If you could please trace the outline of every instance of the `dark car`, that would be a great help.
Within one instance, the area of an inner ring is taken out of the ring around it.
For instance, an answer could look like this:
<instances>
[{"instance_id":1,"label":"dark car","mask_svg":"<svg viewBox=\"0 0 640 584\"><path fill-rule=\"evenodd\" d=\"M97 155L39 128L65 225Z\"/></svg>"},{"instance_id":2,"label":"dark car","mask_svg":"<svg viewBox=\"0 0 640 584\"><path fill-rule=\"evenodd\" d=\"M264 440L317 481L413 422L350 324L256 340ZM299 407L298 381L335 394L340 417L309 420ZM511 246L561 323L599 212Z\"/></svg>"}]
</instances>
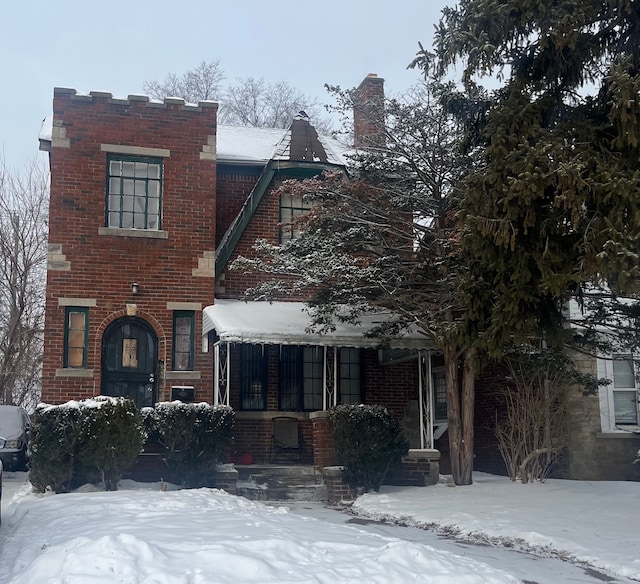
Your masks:
<instances>
[{"instance_id":1,"label":"dark car","mask_svg":"<svg viewBox=\"0 0 640 584\"><path fill-rule=\"evenodd\" d=\"M4 440L4 445L0 449L0 460L3 464L5 470L26 470L28 465L28 447L30 427L30 419L25 409L18 406L1 405L0 408L0 435Z\"/></svg>"},{"instance_id":2,"label":"dark car","mask_svg":"<svg viewBox=\"0 0 640 584\"><path fill-rule=\"evenodd\" d=\"M3 465L1 459L0 461L0 501L1 503L2 495L2 491L3 471ZM0 438L0 448L3 448L5 442L4 438ZM0 514L0 524L1 522L1 512Z\"/></svg>"}]
</instances>

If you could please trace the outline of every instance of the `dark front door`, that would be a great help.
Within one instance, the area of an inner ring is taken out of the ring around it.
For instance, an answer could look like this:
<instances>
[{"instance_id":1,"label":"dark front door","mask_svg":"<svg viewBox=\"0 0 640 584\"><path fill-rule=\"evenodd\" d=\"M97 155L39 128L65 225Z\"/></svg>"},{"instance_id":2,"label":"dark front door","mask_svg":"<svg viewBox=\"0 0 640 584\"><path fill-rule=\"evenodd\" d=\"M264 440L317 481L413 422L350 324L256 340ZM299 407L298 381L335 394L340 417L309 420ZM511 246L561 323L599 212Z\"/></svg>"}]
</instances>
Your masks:
<instances>
[{"instance_id":1,"label":"dark front door","mask_svg":"<svg viewBox=\"0 0 640 584\"><path fill-rule=\"evenodd\" d=\"M141 319L133 317L125 317L114 322L107 329L103 337L102 352L102 368L101 391L103 395L126 397L132 399L138 407L153 406L156 400L158 348L157 337L149 325Z\"/></svg>"}]
</instances>

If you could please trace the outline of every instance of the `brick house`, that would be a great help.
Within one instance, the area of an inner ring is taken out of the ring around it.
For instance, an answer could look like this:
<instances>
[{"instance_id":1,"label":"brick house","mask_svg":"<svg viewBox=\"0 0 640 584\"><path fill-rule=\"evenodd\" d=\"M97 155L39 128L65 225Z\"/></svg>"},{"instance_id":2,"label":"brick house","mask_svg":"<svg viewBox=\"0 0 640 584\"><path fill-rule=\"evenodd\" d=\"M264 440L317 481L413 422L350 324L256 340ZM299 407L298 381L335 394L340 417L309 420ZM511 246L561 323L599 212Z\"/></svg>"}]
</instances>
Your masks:
<instances>
[{"instance_id":1,"label":"brick house","mask_svg":"<svg viewBox=\"0 0 640 584\"><path fill-rule=\"evenodd\" d=\"M419 334L407 333L384 348L365 334L370 322L358 327L341 326L331 336L307 333L307 320L301 302L246 303L241 300L246 288L258 280L228 269L237 255L249 255L257 237L275 243L296 235L291 221L305 210L303 203L273 192L283 179L311 177L325 170L344 169L344 147L317 133L305 116L299 116L288 130L217 125L217 104L206 101L194 106L170 97L159 103L139 95L120 100L100 91L81 96L75 90L55 88L51 123L41 134L41 148L50 154L51 184L42 401L56 403L103 394L128 396L141 406L174 399L232 405L236 413L234 456L248 455L255 463L272 461L273 419L284 416L298 420L302 448L294 460L322 467L333 462L327 443L326 408L338 403L360 402L385 404L402 423L415 457L428 469L420 480L431 482L437 477L440 452L444 472L448 471L443 363ZM626 360L608 361L581 358L581 367L615 381L595 396L584 397L579 387L570 390L566 476L583 479L620 479L637 477L631 462L640 445L636 382ZM495 371L479 380L476 416L476 469L504 472L504 466L487 426L498 406L488 396ZM355 145L362 147L376 142L376 123L361 112L354 112ZM384 99L383 80L371 74L360 85L361 98L368 104Z\"/></svg>"},{"instance_id":2,"label":"brick house","mask_svg":"<svg viewBox=\"0 0 640 584\"><path fill-rule=\"evenodd\" d=\"M207 102L191 105L171 97L160 103L139 95L117 100L110 93L94 92L84 96L71 89L55 88L51 124L41 132L41 149L49 152L51 176L49 239L42 394L44 402L57 403L103 394L130 397L141 407L176 398L231 405L236 412L234 455L249 455L254 462L272 461L273 419L284 415L298 422L302 447L295 460L322 467L331 462L326 445L326 408L337 403L377 403L386 405L403 424L411 443L436 479L438 452L433 449L435 405L430 380L444 378L437 368L433 370L427 343L417 332L394 339L385 350L365 334L371 323L356 327L340 327L332 335L316 335L306 332L307 319L298 302L246 303L241 300L246 288L257 281L227 268L238 254L248 255L257 237L275 243L296 235L292 221L305 210L304 202L273 193L283 179L312 177L326 170L345 168L344 147L334 140L318 135L306 116L299 115L288 130L217 125L217 103ZM363 101L383 103L383 80L370 74L359 87ZM365 145L377 137L365 115L355 113L356 144Z\"/></svg>"}]
</instances>

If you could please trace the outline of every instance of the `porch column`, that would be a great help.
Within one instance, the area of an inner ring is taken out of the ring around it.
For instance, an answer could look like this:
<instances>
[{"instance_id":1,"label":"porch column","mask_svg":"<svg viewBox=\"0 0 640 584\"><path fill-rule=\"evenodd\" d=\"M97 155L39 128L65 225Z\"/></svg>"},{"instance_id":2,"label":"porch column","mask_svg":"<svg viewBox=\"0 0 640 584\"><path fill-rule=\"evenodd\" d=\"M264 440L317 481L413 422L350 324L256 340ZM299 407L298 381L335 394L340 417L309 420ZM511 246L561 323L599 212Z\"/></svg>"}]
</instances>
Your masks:
<instances>
[{"instance_id":1,"label":"porch column","mask_svg":"<svg viewBox=\"0 0 640 584\"><path fill-rule=\"evenodd\" d=\"M333 407L337 404L337 370L336 366L337 360L337 347L330 347L325 345L324 348L323 371L323 411Z\"/></svg>"},{"instance_id":2,"label":"porch column","mask_svg":"<svg viewBox=\"0 0 640 584\"><path fill-rule=\"evenodd\" d=\"M431 363L431 351L419 351L418 356L419 399L420 419L420 427L421 449L430 449L434 448L433 420L433 393Z\"/></svg>"},{"instance_id":3,"label":"porch column","mask_svg":"<svg viewBox=\"0 0 640 584\"><path fill-rule=\"evenodd\" d=\"M230 405L229 397L230 361L230 355L229 344L219 341L214 344L214 405Z\"/></svg>"}]
</instances>

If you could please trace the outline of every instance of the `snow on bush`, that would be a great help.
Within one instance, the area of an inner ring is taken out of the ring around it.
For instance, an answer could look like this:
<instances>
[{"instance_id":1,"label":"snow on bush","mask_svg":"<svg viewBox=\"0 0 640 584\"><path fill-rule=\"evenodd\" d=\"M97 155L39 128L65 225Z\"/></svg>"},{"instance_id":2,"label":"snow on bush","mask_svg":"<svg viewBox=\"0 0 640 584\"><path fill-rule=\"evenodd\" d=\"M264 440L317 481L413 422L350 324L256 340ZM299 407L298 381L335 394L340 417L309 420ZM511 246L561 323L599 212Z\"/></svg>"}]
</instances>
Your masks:
<instances>
[{"instance_id":1,"label":"snow on bush","mask_svg":"<svg viewBox=\"0 0 640 584\"><path fill-rule=\"evenodd\" d=\"M101 482L105 490L116 490L118 481L124 472L133 465L144 444L146 437L140 413L131 400L118 397L100 396L81 401L70 401L61 405L39 404L34 415L31 436L31 466L30 479L34 487L41 492L49 488L55 492L67 492L76 486L88 482Z\"/></svg>"},{"instance_id":2,"label":"snow on bush","mask_svg":"<svg viewBox=\"0 0 640 584\"><path fill-rule=\"evenodd\" d=\"M164 458L173 476L185 486L195 488L205 486L214 487L216 465L221 461L224 451L231 441L235 415L229 406L212 406L206 403L191 404L175 401L158 403L154 409L146 408L143 413L146 427L150 437L159 443L164 450Z\"/></svg>"}]
</instances>

